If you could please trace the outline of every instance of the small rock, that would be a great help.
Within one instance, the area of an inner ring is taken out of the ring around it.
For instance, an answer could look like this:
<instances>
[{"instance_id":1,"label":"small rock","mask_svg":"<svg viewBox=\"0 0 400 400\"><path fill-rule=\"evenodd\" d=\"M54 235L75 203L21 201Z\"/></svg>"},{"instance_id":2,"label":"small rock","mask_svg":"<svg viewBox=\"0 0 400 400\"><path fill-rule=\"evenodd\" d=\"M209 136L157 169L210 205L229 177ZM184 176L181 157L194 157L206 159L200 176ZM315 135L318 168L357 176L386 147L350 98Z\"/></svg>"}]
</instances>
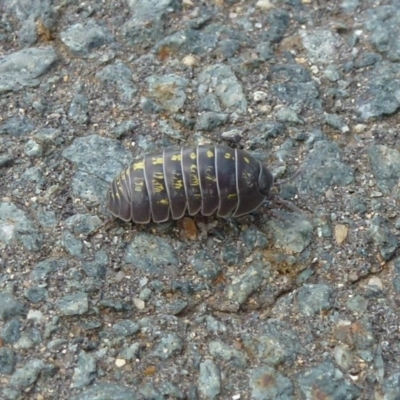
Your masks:
<instances>
[{"instance_id":1,"label":"small rock","mask_svg":"<svg viewBox=\"0 0 400 400\"><path fill-rule=\"evenodd\" d=\"M11 375L14 371L16 363L16 356L13 350L6 347L1 347L0 350L0 374L9 375Z\"/></svg>"},{"instance_id":2,"label":"small rock","mask_svg":"<svg viewBox=\"0 0 400 400\"><path fill-rule=\"evenodd\" d=\"M260 367L252 370L250 374L250 381L249 383L251 390L252 399L257 400L273 399L286 400L290 400L294 399L294 390L292 382L290 380L279 373L274 369L270 367Z\"/></svg>"},{"instance_id":3,"label":"small rock","mask_svg":"<svg viewBox=\"0 0 400 400\"><path fill-rule=\"evenodd\" d=\"M92 19L88 19L84 24L78 23L70 26L59 34L62 41L74 55L81 56L88 56L91 51L102 46L104 44L112 42L113 39L111 34L102 26L96 21Z\"/></svg>"},{"instance_id":4,"label":"small rock","mask_svg":"<svg viewBox=\"0 0 400 400\"><path fill-rule=\"evenodd\" d=\"M164 336L156 347L153 353L154 356L163 360L165 360L172 356L176 352L180 352L183 347L183 343L179 336L175 333L171 333L166 336Z\"/></svg>"},{"instance_id":5,"label":"small rock","mask_svg":"<svg viewBox=\"0 0 400 400\"><path fill-rule=\"evenodd\" d=\"M337 224L335 227L335 235L336 243L340 245L341 244L346 240L347 235L348 231L348 227L345 225L341 224Z\"/></svg>"},{"instance_id":6,"label":"small rock","mask_svg":"<svg viewBox=\"0 0 400 400\"><path fill-rule=\"evenodd\" d=\"M56 304L62 314L67 316L76 315L82 315L87 313L89 309L89 305L88 296L86 293L78 293L74 294L65 296L57 301Z\"/></svg>"},{"instance_id":7,"label":"small rock","mask_svg":"<svg viewBox=\"0 0 400 400\"><path fill-rule=\"evenodd\" d=\"M206 360L200 364L200 370L198 382L199 393L200 392L204 398L212 400L217 398L220 393L221 389L221 374L219 369L217 365L210 360Z\"/></svg>"},{"instance_id":8,"label":"small rock","mask_svg":"<svg viewBox=\"0 0 400 400\"><path fill-rule=\"evenodd\" d=\"M85 352L81 351L79 355L77 366L74 370L74 374L72 378L71 388L76 388L80 389L90 384L95 378L97 374L97 364L95 359L92 355Z\"/></svg>"},{"instance_id":9,"label":"small rock","mask_svg":"<svg viewBox=\"0 0 400 400\"><path fill-rule=\"evenodd\" d=\"M325 284L307 284L300 288L298 294L298 298L299 306L301 310L305 315L310 316L321 313L323 311L327 311L332 308L332 304L333 289L329 286Z\"/></svg>"},{"instance_id":10,"label":"small rock","mask_svg":"<svg viewBox=\"0 0 400 400\"><path fill-rule=\"evenodd\" d=\"M12 295L8 293L0 292L0 321L6 321L14 317L19 316L23 316L26 314L24 305L13 297Z\"/></svg>"}]
</instances>

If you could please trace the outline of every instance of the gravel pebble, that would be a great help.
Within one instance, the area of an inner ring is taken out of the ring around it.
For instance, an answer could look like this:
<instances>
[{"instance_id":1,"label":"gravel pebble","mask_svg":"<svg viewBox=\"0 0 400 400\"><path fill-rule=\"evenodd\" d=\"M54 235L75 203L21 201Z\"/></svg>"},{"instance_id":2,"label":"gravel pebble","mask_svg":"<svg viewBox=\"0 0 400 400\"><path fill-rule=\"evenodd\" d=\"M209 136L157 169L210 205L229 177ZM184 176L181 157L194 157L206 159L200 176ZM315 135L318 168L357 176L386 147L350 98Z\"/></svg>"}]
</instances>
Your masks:
<instances>
[{"instance_id":1,"label":"gravel pebble","mask_svg":"<svg viewBox=\"0 0 400 400\"><path fill-rule=\"evenodd\" d=\"M74 374L72 379L71 388L82 388L89 385L95 378L97 374L97 365L95 358L91 355L83 351L79 354L77 366L74 370Z\"/></svg>"},{"instance_id":2,"label":"gravel pebble","mask_svg":"<svg viewBox=\"0 0 400 400\"><path fill-rule=\"evenodd\" d=\"M183 346L181 338L175 333L171 333L161 338L153 353L154 357L156 357L162 360L165 360L171 357L173 354L181 351Z\"/></svg>"},{"instance_id":3,"label":"gravel pebble","mask_svg":"<svg viewBox=\"0 0 400 400\"><path fill-rule=\"evenodd\" d=\"M24 304L17 300L15 297L8 293L0 292L0 321L7 321L12 318L16 316L25 316L25 308Z\"/></svg>"},{"instance_id":4,"label":"gravel pebble","mask_svg":"<svg viewBox=\"0 0 400 400\"><path fill-rule=\"evenodd\" d=\"M200 364L200 372L199 379L198 383L199 391L205 398L209 399L213 399L217 398L220 393L221 389L221 374L219 369L217 365L210 360L206 360Z\"/></svg>"},{"instance_id":5,"label":"gravel pebble","mask_svg":"<svg viewBox=\"0 0 400 400\"><path fill-rule=\"evenodd\" d=\"M127 248L125 254L124 261L145 271L154 273L163 273L166 266L170 266L176 268L179 262L173 249L166 240L155 236L143 233L140 233L135 236Z\"/></svg>"},{"instance_id":6,"label":"gravel pebble","mask_svg":"<svg viewBox=\"0 0 400 400\"><path fill-rule=\"evenodd\" d=\"M251 371L250 378L250 385L252 392L252 398L256 400L270 399L285 400L289 400L294 399L294 391L292 382L288 379L270 367L259 367Z\"/></svg>"},{"instance_id":7,"label":"gravel pebble","mask_svg":"<svg viewBox=\"0 0 400 400\"><path fill-rule=\"evenodd\" d=\"M300 308L303 313L308 316L314 315L322 312L330 310L332 307L332 303L333 289L329 285L323 284L308 284L300 288L298 295L298 300Z\"/></svg>"},{"instance_id":8,"label":"gravel pebble","mask_svg":"<svg viewBox=\"0 0 400 400\"><path fill-rule=\"evenodd\" d=\"M111 399L118 400L138 400L139 398L136 393L136 391L120 385L112 383L102 383L100 382L87 389L86 389L79 394L71 398L71 400L107 400Z\"/></svg>"},{"instance_id":9,"label":"gravel pebble","mask_svg":"<svg viewBox=\"0 0 400 400\"><path fill-rule=\"evenodd\" d=\"M82 315L88 312L89 306L87 293L77 293L75 294L65 296L57 301L57 306L62 314L67 316L74 315Z\"/></svg>"},{"instance_id":10,"label":"gravel pebble","mask_svg":"<svg viewBox=\"0 0 400 400\"><path fill-rule=\"evenodd\" d=\"M316 389L322 396L326 396L333 399L348 399L350 400L358 398L361 389L344 379L343 373L334 367L331 362L328 361L306 371L298 376L297 382L300 388L302 394L305 398L310 397L311 399Z\"/></svg>"},{"instance_id":11,"label":"gravel pebble","mask_svg":"<svg viewBox=\"0 0 400 400\"><path fill-rule=\"evenodd\" d=\"M65 30L61 32L60 37L63 43L66 45L73 55L80 56L88 56L90 52L108 42L112 42L112 37L108 31L96 21L92 19L88 19L84 24L79 23L72 25Z\"/></svg>"}]
</instances>

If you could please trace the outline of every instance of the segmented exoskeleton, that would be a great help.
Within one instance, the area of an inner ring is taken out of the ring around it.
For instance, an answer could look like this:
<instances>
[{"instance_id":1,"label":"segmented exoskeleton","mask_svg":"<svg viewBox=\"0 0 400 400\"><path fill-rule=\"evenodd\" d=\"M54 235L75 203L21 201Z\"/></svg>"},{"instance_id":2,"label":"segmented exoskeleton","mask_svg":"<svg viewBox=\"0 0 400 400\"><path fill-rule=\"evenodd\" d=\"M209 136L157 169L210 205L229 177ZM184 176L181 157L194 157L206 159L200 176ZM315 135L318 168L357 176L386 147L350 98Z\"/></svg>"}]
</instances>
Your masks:
<instances>
[{"instance_id":1,"label":"segmented exoskeleton","mask_svg":"<svg viewBox=\"0 0 400 400\"><path fill-rule=\"evenodd\" d=\"M157 223L165 222L171 217L176 220L182 218L186 212L190 215L201 214L207 216L217 213L219 217L226 217L232 215L237 217L257 209L269 194L273 183L273 176L265 166L244 151L220 145L200 145L195 147L169 148L158 154L149 154L140 159L134 161L114 179L108 193L108 208L113 215L126 221L132 220L136 223L148 223L152 220Z\"/></svg>"}]
</instances>

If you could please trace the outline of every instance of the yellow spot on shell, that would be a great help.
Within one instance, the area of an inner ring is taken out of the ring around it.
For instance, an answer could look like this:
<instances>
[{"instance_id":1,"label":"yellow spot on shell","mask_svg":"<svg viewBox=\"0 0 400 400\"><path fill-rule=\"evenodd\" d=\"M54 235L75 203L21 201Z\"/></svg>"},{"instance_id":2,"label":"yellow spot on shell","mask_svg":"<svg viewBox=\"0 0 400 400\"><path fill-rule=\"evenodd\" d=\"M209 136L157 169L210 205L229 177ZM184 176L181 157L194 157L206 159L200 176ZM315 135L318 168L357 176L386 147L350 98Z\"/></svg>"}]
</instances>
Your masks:
<instances>
[{"instance_id":1,"label":"yellow spot on shell","mask_svg":"<svg viewBox=\"0 0 400 400\"><path fill-rule=\"evenodd\" d=\"M174 179L173 185L174 189L179 190L183 188L183 181L180 179Z\"/></svg>"},{"instance_id":2,"label":"yellow spot on shell","mask_svg":"<svg viewBox=\"0 0 400 400\"><path fill-rule=\"evenodd\" d=\"M226 197L229 199L233 199L237 197L237 194L233 193L234 194L230 194Z\"/></svg>"},{"instance_id":3,"label":"yellow spot on shell","mask_svg":"<svg viewBox=\"0 0 400 400\"><path fill-rule=\"evenodd\" d=\"M208 150L207 153L206 152L208 158L210 158L214 157L214 153L210 150Z\"/></svg>"},{"instance_id":4,"label":"yellow spot on shell","mask_svg":"<svg viewBox=\"0 0 400 400\"><path fill-rule=\"evenodd\" d=\"M250 163L250 160L246 157L244 157L244 161L247 163Z\"/></svg>"},{"instance_id":5,"label":"yellow spot on shell","mask_svg":"<svg viewBox=\"0 0 400 400\"><path fill-rule=\"evenodd\" d=\"M205 179L212 182L216 182L216 177L208 174L205 176Z\"/></svg>"},{"instance_id":6,"label":"yellow spot on shell","mask_svg":"<svg viewBox=\"0 0 400 400\"><path fill-rule=\"evenodd\" d=\"M181 154L175 154L177 155L172 155L171 160L174 161L181 161Z\"/></svg>"},{"instance_id":7,"label":"yellow spot on shell","mask_svg":"<svg viewBox=\"0 0 400 400\"><path fill-rule=\"evenodd\" d=\"M165 191L165 188L163 184L156 180L153 180L153 185L155 193L161 193Z\"/></svg>"},{"instance_id":8,"label":"yellow spot on shell","mask_svg":"<svg viewBox=\"0 0 400 400\"><path fill-rule=\"evenodd\" d=\"M164 180L164 176L163 172L154 172L153 177L156 179L160 180Z\"/></svg>"},{"instance_id":9,"label":"yellow spot on shell","mask_svg":"<svg viewBox=\"0 0 400 400\"><path fill-rule=\"evenodd\" d=\"M152 164L155 165L162 165L163 163L163 157L152 157Z\"/></svg>"},{"instance_id":10,"label":"yellow spot on shell","mask_svg":"<svg viewBox=\"0 0 400 400\"><path fill-rule=\"evenodd\" d=\"M191 171L190 178L191 186L199 186L199 182L197 172L197 167L194 163L190 168L190 173Z\"/></svg>"},{"instance_id":11,"label":"yellow spot on shell","mask_svg":"<svg viewBox=\"0 0 400 400\"><path fill-rule=\"evenodd\" d=\"M132 164L133 171L134 170L143 170L144 168L144 162L142 161L138 162L136 162Z\"/></svg>"},{"instance_id":12,"label":"yellow spot on shell","mask_svg":"<svg viewBox=\"0 0 400 400\"><path fill-rule=\"evenodd\" d=\"M145 179L136 177L134 181L134 191L137 192L142 192L143 190L144 184L144 180Z\"/></svg>"},{"instance_id":13,"label":"yellow spot on shell","mask_svg":"<svg viewBox=\"0 0 400 400\"><path fill-rule=\"evenodd\" d=\"M197 159L196 158L196 153L192 152L191 154L190 152L190 158L193 160Z\"/></svg>"},{"instance_id":14,"label":"yellow spot on shell","mask_svg":"<svg viewBox=\"0 0 400 400\"><path fill-rule=\"evenodd\" d=\"M229 152L225 153L224 158L227 159L233 159L234 158L231 153L227 153Z\"/></svg>"},{"instance_id":15,"label":"yellow spot on shell","mask_svg":"<svg viewBox=\"0 0 400 400\"><path fill-rule=\"evenodd\" d=\"M169 201L166 199L161 199L158 203L162 205L169 205Z\"/></svg>"}]
</instances>

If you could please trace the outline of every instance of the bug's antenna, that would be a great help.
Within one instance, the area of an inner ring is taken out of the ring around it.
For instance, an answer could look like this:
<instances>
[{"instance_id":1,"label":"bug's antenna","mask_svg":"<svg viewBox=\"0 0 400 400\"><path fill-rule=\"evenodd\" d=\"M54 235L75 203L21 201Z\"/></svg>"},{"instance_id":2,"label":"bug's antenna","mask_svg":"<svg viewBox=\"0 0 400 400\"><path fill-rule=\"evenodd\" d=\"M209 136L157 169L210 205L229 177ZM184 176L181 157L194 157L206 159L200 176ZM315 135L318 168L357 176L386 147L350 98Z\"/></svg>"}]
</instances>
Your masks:
<instances>
[{"instance_id":1,"label":"bug's antenna","mask_svg":"<svg viewBox=\"0 0 400 400\"><path fill-rule=\"evenodd\" d=\"M282 187L281 186L290 182L302 174L303 174L305 169L304 166L302 166L297 169L297 170L293 175L288 178L282 179L279 180L274 182L274 185L278 187Z\"/></svg>"}]
</instances>

